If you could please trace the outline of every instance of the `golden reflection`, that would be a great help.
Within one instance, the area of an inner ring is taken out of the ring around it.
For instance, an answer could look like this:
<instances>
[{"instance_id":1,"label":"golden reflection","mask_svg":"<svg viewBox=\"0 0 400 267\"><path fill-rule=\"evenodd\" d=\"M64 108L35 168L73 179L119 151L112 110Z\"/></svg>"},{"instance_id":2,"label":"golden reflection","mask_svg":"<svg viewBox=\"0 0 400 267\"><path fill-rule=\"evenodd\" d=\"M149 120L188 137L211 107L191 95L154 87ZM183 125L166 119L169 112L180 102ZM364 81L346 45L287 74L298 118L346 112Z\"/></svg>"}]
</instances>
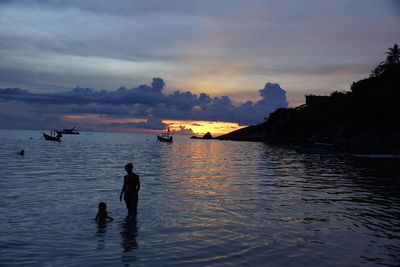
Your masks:
<instances>
[{"instance_id":1,"label":"golden reflection","mask_svg":"<svg viewBox=\"0 0 400 267\"><path fill-rule=\"evenodd\" d=\"M186 186L182 188L182 193L187 195L208 196L221 196L230 193L233 189L230 183L226 181L226 174L229 173L233 166L231 166L231 161L227 160L227 156L224 152L224 144L220 142L212 142L208 143L202 142L195 142L188 145L182 145L180 146L176 145L169 147L169 155L173 160L163 163L168 165L165 166L166 174L174 180L184 182ZM182 177L182 173L186 174Z\"/></svg>"}]
</instances>

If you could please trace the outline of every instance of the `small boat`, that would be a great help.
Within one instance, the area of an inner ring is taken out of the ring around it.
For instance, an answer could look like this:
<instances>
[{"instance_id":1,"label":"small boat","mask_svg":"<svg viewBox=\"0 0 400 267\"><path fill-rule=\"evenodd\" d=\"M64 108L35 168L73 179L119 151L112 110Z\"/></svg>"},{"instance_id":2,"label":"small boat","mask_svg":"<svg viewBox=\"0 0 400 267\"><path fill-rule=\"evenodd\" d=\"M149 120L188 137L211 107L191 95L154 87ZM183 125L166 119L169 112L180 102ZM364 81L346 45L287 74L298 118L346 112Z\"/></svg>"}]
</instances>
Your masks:
<instances>
[{"instance_id":1,"label":"small boat","mask_svg":"<svg viewBox=\"0 0 400 267\"><path fill-rule=\"evenodd\" d=\"M161 135L157 135L157 137L158 141L163 142L167 142L172 143L173 139L173 138L170 133L169 126L167 132L162 133Z\"/></svg>"},{"instance_id":2,"label":"small boat","mask_svg":"<svg viewBox=\"0 0 400 267\"><path fill-rule=\"evenodd\" d=\"M51 141L55 141L60 142L61 140L61 135L59 134L56 136L46 135L48 134L43 133L43 136L45 140Z\"/></svg>"},{"instance_id":3,"label":"small boat","mask_svg":"<svg viewBox=\"0 0 400 267\"><path fill-rule=\"evenodd\" d=\"M70 129L63 129L62 131L54 130L57 134L79 134L79 132L74 129L77 127L74 127Z\"/></svg>"},{"instance_id":4,"label":"small boat","mask_svg":"<svg viewBox=\"0 0 400 267\"><path fill-rule=\"evenodd\" d=\"M168 136L164 133L160 136L161 135L157 135L158 140L162 142L168 142L172 143L173 139L173 137L169 135Z\"/></svg>"}]
</instances>

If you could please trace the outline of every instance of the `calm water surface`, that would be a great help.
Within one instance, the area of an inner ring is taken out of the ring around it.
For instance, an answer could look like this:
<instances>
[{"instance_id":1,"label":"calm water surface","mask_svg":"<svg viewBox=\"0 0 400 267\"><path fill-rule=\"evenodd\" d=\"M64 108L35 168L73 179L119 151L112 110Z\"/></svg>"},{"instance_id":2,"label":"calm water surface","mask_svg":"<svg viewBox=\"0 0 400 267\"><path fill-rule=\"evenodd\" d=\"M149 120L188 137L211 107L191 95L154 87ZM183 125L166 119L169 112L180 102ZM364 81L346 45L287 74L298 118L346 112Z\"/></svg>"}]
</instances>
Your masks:
<instances>
[{"instance_id":1,"label":"calm water surface","mask_svg":"<svg viewBox=\"0 0 400 267\"><path fill-rule=\"evenodd\" d=\"M185 136L176 136L173 144L156 142L155 135L103 133L83 133L77 136L64 136L61 144L42 140L40 131L18 131L0 130L0 264L8 266L18 265L31 266L126 266L130 265L207 266L245 265L250 266L338 266L385 265L394 266L400 264L400 160L396 159L330 155L299 154L294 151L252 142L228 142L213 140L192 140ZM133 162L142 184L137 221L127 219L125 204L118 200L124 174L123 166L128 162ZM103 226L93 222L99 201L105 201L114 220ZM26 156L18 156L17 151L25 149Z\"/></svg>"}]
</instances>

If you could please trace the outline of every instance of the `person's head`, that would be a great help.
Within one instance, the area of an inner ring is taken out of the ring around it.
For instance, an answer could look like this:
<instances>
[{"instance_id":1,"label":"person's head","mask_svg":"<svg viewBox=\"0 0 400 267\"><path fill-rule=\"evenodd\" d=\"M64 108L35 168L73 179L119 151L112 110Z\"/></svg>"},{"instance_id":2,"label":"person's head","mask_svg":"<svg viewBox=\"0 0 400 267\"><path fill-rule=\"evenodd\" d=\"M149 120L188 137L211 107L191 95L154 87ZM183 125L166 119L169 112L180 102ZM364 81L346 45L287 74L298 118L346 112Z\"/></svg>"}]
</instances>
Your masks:
<instances>
[{"instance_id":1,"label":"person's head","mask_svg":"<svg viewBox=\"0 0 400 267\"><path fill-rule=\"evenodd\" d=\"M106 211L107 206L105 202L100 202L98 206L98 210L101 211Z\"/></svg>"},{"instance_id":2,"label":"person's head","mask_svg":"<svg viewBox=\"0 0 400 267\"><path fill-rule=\"evenodd\" d=\"M124 168L125 168L125 171L129 173L132 172L133 168L133 164L131 163L127 163L129 164L126 164Z\"/></svg>"}]
</instances>

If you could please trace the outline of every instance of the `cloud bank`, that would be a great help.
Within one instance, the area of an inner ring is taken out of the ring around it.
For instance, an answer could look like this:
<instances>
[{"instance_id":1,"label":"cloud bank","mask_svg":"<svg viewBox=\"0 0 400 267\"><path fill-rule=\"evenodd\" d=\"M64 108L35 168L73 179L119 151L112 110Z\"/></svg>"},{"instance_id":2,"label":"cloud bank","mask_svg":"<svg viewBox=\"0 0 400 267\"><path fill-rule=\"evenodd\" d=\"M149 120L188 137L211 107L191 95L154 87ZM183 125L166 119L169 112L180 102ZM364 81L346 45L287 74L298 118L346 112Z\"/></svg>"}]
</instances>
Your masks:
<instances>
[{"instance_id":1,"label":"cloud bank","mask_svg":"<svg viewBox=\"0 0 400 267\"><path fill-rule=\"evenodd\" d=\"M162 77L168 77L168 85L177 88L191 88L192 93L208 92L213 95L228 95L237 100L257 99L256 91L243 92L243 88L256 88L267 80L279 81L287 89L289 98L292 103L304 102L304 94L314 93L323 94L335 90L348 90L350 83L367 75L382 57L382 53L395 42L400 34L398 0L378 1L374 0L332 1L310 0L306 1L256 0L245 1L239 0L222 1L218 0L151 0L143 1L121 0L117 1L95 0L0 0L0 88L16 87L51 92L68 90L77 84L92 88L115 88L121 85L138 84L155 73Z\"/></svg>"},{"instance_id":2,"label":"cloud bank","mask_svg":"<svg viewBox=\"0 0 400 267\"><path fill-rule=\"evenodd\" d=\"M220 121L237 123L241 125L252 125L262 122L267 115L278 108L287 107L286 92L278 84L268 83L259 92L261 100L255 102L249 101L242 103L236 103L228 96L212 97L206 93L194 94L189 91L183 91L177 90L170 94L164 94L165 81L161 78L153 78L151 85L142 85L130 89L123 87L116 90L96 90L89 88L76 87L72 90L58 93L34 93L27 90L16 88L10 88L0 89L0 103L13 103L28 110L33 114L60 118L66 115L96 115L110 119L130 118L135 119L144 119L144 121L136 122L117 122L107 123L102 126L113 128L118 127L138 129L160 130L166 127L162 120ZM0 128L8 128L8 117L15 115L9 110L2 110L0 117ZM181 128L180 132L190 132L190 129ZM25 120L32 121L31 117Z\"/></svg>"}]
</instances>

